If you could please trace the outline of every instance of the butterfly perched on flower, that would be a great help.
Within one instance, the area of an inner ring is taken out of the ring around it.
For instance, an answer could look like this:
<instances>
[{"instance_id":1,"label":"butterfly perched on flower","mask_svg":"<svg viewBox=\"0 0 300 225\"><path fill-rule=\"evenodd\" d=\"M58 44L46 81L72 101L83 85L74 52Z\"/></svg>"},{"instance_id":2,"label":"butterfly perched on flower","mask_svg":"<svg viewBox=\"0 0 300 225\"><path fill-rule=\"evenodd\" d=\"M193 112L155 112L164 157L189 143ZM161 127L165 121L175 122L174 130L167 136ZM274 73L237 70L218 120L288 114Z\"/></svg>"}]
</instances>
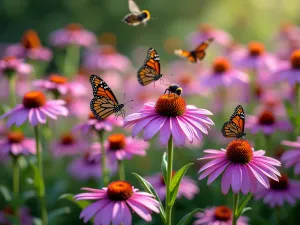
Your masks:
<instances>
[{"instance_id":1,"label":"butterfly perched on flower","mask_svg":"<svg viewBox=\"0 0 300 225\"><path fill-rule=\"evenodd\" d=\"M245 120L245 115L243 107L240 105L239 105L235 108L234 112L230 118L230 120L224 123L224 124L221 131L224 137L229 138L245 139L246 135L244 132Z\"/></svg>"},{"instance_id":2,"label":"butterfly perched on flower","mask_svg":"<svg viewBox=\"0 0 300 225\"><path fill-rule=\"evenodd\" d=\"M114 113L116 113L116 118L119 114L124 116L124 104L119 104L114 94L108 85L99 77L95 75L91 75L90 78L90 82L92 86L93 90L93 94L94 98L91 100L90 104L90 108L94 115L98 120L103 120Z\"/></svg>"},{"instance_id":3,"label":"butterfly perched on flower","mask_svg":"<svg viewBox=\"0 0 300 225\"><path fill-rule=\"evenodd\" d=\"M181 95L183 90L182 89L179 85L175 84L170 85L167 89L166 89L164 93L173 93L178 95L179 96Z\"/></svg>"},{"instance_id":4,"label":"butterfly perched on flower","mask_svg":"<svg viewBox=\"0 0 300 225\"><path fill-rule=\"evenodd\" d=\"M143 66L138 70L137 75L138 82L143 86L145 86L149 84L162 78L163 75L161 74L160 69L160 59L158 54L155 49L151 48L148 51L146 60L145 61Z\"/></svg>"},{"instance_id":5,"label":"butterfly perched on flower","mask_svg":"<svg viewBox=\"0 0 300 225\"><path fill-rule=\"evenodd\" d=\"M122 21L129 25L134 26L140 25L142 22L145 26L148 20L150 20L150 12L147 10L143 10L141 11L137 5L133 0L128 0L128 3L129 9L131 13L125 16Z\"/></svg>"},{"instance_id":6,"label":"butterfly perched on flower","mask_svg":"<svg viewBox=\"0 0 300 225\"><path fill-rule=\"evenodd\" d=\"M205 56L206 55L205 51L208 47L209 45L213 40L213 38L210 38L200 44L196 49L192 51L188 51L180 49L175 50L174 52L175 54L185 58L192 63L197 63L197 62L202 60Z\"/></svg>"}]
</instances>

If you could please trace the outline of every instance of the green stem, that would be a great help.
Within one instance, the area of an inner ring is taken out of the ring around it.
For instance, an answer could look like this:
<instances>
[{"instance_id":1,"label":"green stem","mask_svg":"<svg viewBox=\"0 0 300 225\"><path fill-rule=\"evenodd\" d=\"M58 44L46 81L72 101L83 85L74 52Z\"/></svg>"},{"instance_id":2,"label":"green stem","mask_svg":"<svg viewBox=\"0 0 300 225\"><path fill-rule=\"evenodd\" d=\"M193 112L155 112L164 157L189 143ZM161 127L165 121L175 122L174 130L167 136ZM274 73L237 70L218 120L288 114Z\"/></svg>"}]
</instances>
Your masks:
<instances>
[{"instance_id":1,"label":"green stem","mask_svg":"<svg viewBox=\"0 0 300 225\"><path fill-rule=\"evenodd\" d=\"M126 177L125 176L125 168L124 161L122 160L118 160L118 168L119 180L124 181L125 181Z\"/></svg>"},{"instance_id":2,"label":"green stem","mask_svg":"<svg viewBox=\"0 0 300 225\"><path fill-rule=\"evenodd\" d=\"M17 199L19 198L19 188L20 174L20 170L18 162L18 158L19 157L15 156L13 158L13 190L14 198Z\"/></svg>"},{"instance_id":3,"label":"green stem","mask_svg":"<svg viewBox=\"0 0 300 225\"><path fill-rule=\"evenodd\" d=\"M99 133L99 137L101 146L101 163L102 179L102 183L103 187L106 187L108 185L109 181L109 174L106 165L106 153L104 143L104 132L102 129Z\"/></svg>"},{"instance_id":4,"label":"green stem","mask_svg":"<svg viewBox=\"0 0 300 225\"><path fill-rule=\"evenodd\" d=\"M43 168L42 155L39 142L40 142L39 137L39 133L38 126L35 126L34 129L36 143L37 161L37 167L39 171L40 177L42 183L40 188L42 188L44 189L45 185L44 186ZM45 194L45 190L42 190L43 191L39 191L39 195L41 208L42 222L43 225L47 225L48 223L47 212ZM42 193L44 194L41 194Z\"/></svg>"},{"instance_id":5,"label":"green stem","mask_svg":"<svg viewBox=\"0 0 300 225\"><path fill-rule=\"evenodd\" d=\"M15 74L11 74L8 76L9 84L9 99L10 107L13 108L16 104L16 78Z\"/></svg>"},{"instance_id":6,"label":"green stem","mask_svg":"<svg viewBox=\"0 0 300 225\"><path fill-rule=\"evenodd\" d=\"M295 101L296 113L295 111L296 119L296 124L295 122L296 126L295 128L296 132L296 135L299 136L300 134L300 114L299 116L300 112L300 85L298 82L296 85L296 97L295 99L296 103Z\"/></svg>"},{"instance_id":7,"label":"green stem","mask_svg":"<svg viewBox=\"0 0 300 225\"><path fill-rule=\"evenodd\" d=\"M171 136L168 142L168 146L167 169L166 189L166 225L171 225L172 213L172 207L170 204L171 199L170 192L170 186L172 178L173 164L173 141L172 136Z\"/></svg>"},{"instance_id":8,"label":"green stem","mask_svg":"<svg viewBox=\"0 0 300 225\"><path fill-rule=\"evenodd\" d=\"M236 225L237 223L238 218L237 216L239 204L239 194L237 194L233 193L233 216L232 225Z\"/></svg>"},{"instance_id":9,"label":"green stem","mask_svg":"<svg viewBox=\"0 0 300 225\"><path fill-rule=\"evenodd\" d=\"M65 76L69 77L73 75L78 72L80 61L80 46L75 45L71 45L67 47L66 52L64 64L64 71L63 71Z\"/></svg>"},{"instance_id":10,"label":"green stem","mask_svg":"<svg viewBox=\"0 0 300 225\"><path fill-rule=\"evenodd\" d=\"M276 207L276 224L279 225L280 225L281 217L281 212L280 207Z\"/></svg>"}]
</instances>

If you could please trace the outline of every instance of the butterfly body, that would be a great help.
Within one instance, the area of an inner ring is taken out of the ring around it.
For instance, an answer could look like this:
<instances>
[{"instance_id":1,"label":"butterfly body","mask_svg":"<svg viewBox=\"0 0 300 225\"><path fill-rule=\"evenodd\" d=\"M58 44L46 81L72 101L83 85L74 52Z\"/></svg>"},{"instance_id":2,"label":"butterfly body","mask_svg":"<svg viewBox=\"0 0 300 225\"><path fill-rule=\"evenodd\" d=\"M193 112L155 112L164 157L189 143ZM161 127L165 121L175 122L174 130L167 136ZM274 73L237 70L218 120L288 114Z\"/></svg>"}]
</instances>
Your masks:
<instances>
[{"instance_id":1,"label":"butterfly body","mask_svg":"<svg viewBox=\"0 0 300 225\"><path fill-rule=\"evenodd\" d=\"M211 38L201 43L200 44L195 50L190 51L179 49L175 50L174 52L175 54L185 58L192 63L197 63L197 62L202 60L205 56L206 55L205 50L208 48L209 44L214 40Z\"/></svg>"},{"instance_id":2,"label":"butterfly body","mask_svg":"<svg viewBox=\"0 0 300 225\"><path fill-rule=\"evenodd\" d=\"M245 115L243 107L240 105L238 105L235 109L235 110L231 117L229 121L225 122L223 126L221 131L224 137L229 138L245 139L246 137L246 135L244 131L245 119Z\"/></svg>"},{"instance_id":3,"label":"butterfly body","mask_svg":"<svg viewBox=\"0 0 300 225\"><path fill-rule=\"evenodd\" d=\"M173 93L178 95L179 97L182 93L182 89L179 85L175 84L173 84L169 86L165 91L166 94L166 92L171 93Z\"/></svg>"},{"instance_id":4,"label":"butterfly body","mask_svg":"<svg viewBox=\"0 0 300 225\"><path fill-rule=\"evenodd\" d=\"M146 25L147 21L149 21L151 16L150 17L150 12L147 10L142 10L142 12L133 0L130 0L128 1L129 9L131 13L125 16L122 21L127 24L131 26L137 26L141 24L142 23Z\"/></svg>"},{"instance_id":5,"label":"butterfly body","mask_svg":"<svg viewBox=\"0 0 300 225\"><path fill-rule=\"evenodd\" d=\"M146 60L145 61L143 66L138 70L137 75L138 82L143 86L145 86L162 78L163 76L160 71L160 59L158 54L155 49L151 48L148 51Z\"/></svg>"}]
</instances>

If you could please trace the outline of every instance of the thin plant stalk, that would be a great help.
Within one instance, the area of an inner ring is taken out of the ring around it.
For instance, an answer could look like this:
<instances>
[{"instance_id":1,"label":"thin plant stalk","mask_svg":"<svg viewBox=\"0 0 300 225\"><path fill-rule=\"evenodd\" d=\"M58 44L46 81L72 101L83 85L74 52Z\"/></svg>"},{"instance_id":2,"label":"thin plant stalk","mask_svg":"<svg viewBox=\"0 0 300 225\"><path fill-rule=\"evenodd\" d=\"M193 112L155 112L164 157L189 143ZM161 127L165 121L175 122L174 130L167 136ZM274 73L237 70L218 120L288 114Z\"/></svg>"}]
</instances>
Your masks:
<instances>
[{"instance_id":1,"label":"thin plant stalk","mask_svg":"<svg viewBox=\"0 0 300 225\"><path fill-rule=\"evenodd\" d=\"M80 62L80 46L75 45L71 45L67 47L66 52L64 63L64 67L63 71L65 76L70 77L76 73L78 71Z\"/></svg>"},{"instance_id":2,"label":"thin plant stalk","mask_svg":"<svg viewBox=\"0 0 300 225\"><path fill-rule=\"evenodd\" d=\"M40 190L38 194L40 199L41 212L42 218L42 223L43 225L47 225L48 224L48 220L46 204L45 193L45 189L43 173L43 168L42 155L40 147L40 142L39 131L38 126L35 126L34 129L36 143L37 161L37 167L39 171L40 177L42 184L40 184L40 188L44 190Z\"/></svg>"},{"instance_id":3,"label":"thin plant stalk","mask_svg":"<svg viewBox=\"0 0 300 225\"><path fill-rule=\"evenodd\" d=\"M173 164L173 141L172 136L171 136L168 142L168 149L167 166L167 170L166 189L166 210L165 208L166 214L166 225L171 225L172 215L172 207L170 204L171 199L170 186L172 178Z\"/></svg>"},{"instance_id":4,"label":"thin plant stalk","mask_svg":"<svg viewBox=\"0 0 300 225\"><path fill-rule=\"evenodd\" d=\"M9 86L9 101L10 107L14 107L16 104L16 78L15 74L11 74L8 76Z\"/></svg>"},{"instance_id":5,"label":"thin plant stalk","mask_svg":"<svg viewBox=\"0 0 300 225\"><path fill-rule=\"evenodd\" d=\"M17 156L13 156L13 194L15 199L18 199L19 197L19 188L20 184L19 186L20 178L20 168L18 162L18 158Z\"/></svg>"},{"instance_id":6,"label":"thin plant stalk","mask_svg":"<svg viewBox=\"0 0 300 225\"><path fill-rule=\"evenodd\" d=\"M125 181L126 178L125 173L125 167L124 162L123 160L119 160L118 163L118 168L119 180L124 181Z\"/></svg>"},{"instance_id":7,"label":"thin plant stalk","mask_svg":"<svg viewBox=\"0 0 300 225\"><path fill-rule=\"evenodd\" d=\"M102 129L99 133L99 137L101 148L101 163L102 179L102 183L103 187L107 186L109 182L109 175L106 164L106 153L104 143L104 132Z\"/></svg>"},{"instance_id":8,"label":"thin plant stalk","mask_svg":"<svg viewBox=\"0 0 300 225\"><path fill-rule=\"evenodd\" d=\"M296 113L295 112L296 117L295 119L296 121L296 134L297 136L300 135L300 113L299 115L300 111L300 85L298 82L296 85L295 95L296 95L295 101L296 101L295 105L296 111L295 109Z\"/></svg>"},{"instance_id":9,"label":"thin plant stalk","mask_svg":"<svg viewBox=\"0 0 300 225\"><path fill-rule=\"evenodd\" d=\"M276 224L279 225L280 225L281 219L281 212L280 207L276 207Z\"/></svg>"},{"instance_id":10,"label":"thin plant stalk","mask_svg":"<svg viewBox=\"0 0 300 225\"><path fill-rule=\"evenodd\" d=\"M238 218L237 215L239 204L239 194L237 194L233 193L233 214L232 225L236 225L237 223Z\"/></svg>"}]
</instances>

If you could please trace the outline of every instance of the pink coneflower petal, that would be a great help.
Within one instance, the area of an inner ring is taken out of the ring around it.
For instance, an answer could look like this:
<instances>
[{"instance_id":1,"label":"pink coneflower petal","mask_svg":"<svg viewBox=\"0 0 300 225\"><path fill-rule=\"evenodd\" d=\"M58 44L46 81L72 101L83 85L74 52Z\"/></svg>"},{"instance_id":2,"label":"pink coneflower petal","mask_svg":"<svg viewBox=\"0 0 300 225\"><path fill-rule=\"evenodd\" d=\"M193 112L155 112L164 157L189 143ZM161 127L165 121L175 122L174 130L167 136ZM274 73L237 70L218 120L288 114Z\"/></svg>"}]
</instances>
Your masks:
<instances>
[{"instance_id":1,"label":"pink coneflower petal","mask_svg":"<svg viewBox=\"0 0 300 225\"><path fill-rule=\"evenodd\" d=\"M230 163L231 162L224 162L223 164L219 164L221 165L217 168L214 168L214 171L209 175L207 183L208 185L212 183L225 169ZM200 180L201 175L199 178ZM203 172L202 176L204 174Z\"/></svg>"},{"instance_id":2,"label":"pink coneflower petal","mask_svg":"<svg viewBox=\"0 0 300 225\"><path fill-rule=\"evenodd\" d=\"M161 118L157 118L152 121L151 122L145 129L144 132L144 140L149 140L161 129L164 124L166 120L167 119L163 117ZM138 133L137 131L136 135Z\"/></svg>"},{"instance_id":3,"label":"pink coneflower petal","mask_svg":"<svg viewBox=\"0 0 300 225\"><path fill-rule=\"evenodd\" d=\"M225 171L222 177L221 184L221 189L223 194L227 194L229 190L231 183L231 175L233 171L233 165L229 165Z\"/></svg>"},{"instance_id":4,"label":"pink coneflower petal","mask_svg":"<svg viewBox=\"0 0 300 225\"><path fill-rule=\"evenodd\" d=\"M167 144L171 134L170 126L171 120L170 118L167 118L165 122L160 131L160 140L163 145L166 145Z\"/></svg>"},{"instance_id":5,"label":"pink coneflower petal","mask_svg":"<svg viewBox=\"0 0 300 225\"><path fill-rule=\"evenodd\" d=\"M145 126L151 122L152 120L154 121L158 118L159 118L158 116L154 115L152 116L150 116L142 120L138 121L134 127L133 127L132 131L132 135L133 137L137 135L141 130L145 128Z\"/></svg>"},{"instance_id":6,"label":"pink coneflower petal","mask_svg":"<svg viewBox=\"0 0 300 225\"><path fill-rule=\"evenodd\" d=\"M132 208L135 213L136 213L142 218L146 221L149 222L151 221L151 217L150 212L147 208L138 203L133 201L127 200L126 203Z\"/></svg>"},{"instance_id":7,"label":"pink coneflower petal","mask_svg":"<svg viewBox=\"0 0 300 225\"><path fill-rule=\"evenodd\" d=\"M259 182L267 188L269 188L269 186L267 182L265 181L267 180L264 175L259 172L249 165L246 165L250 170L252 173L256 178Z\"/></svg>"},{"instance_id":8,"label":"pink coneflower petal","mask_svg":"<svg viewBox=\"0 0 300 225\"><path fill-rule=\"evenodd\" d=\"M180 145L180 146L184 145L185 141L185 136L178 123L176 118L171 118L170 121L170 128L172 135L174 138L174 142L176 145Z\"/></svg>"},{"instance_id":9,"label":"pink coneflower petal","mask_svg":"<svg viewBox=\"0 0 300 225\"><path fill-rule=\"evenodd\" d=\"M112 224L114 225L118 225L122 223L124 215L124 208L125 208L124 204L121 204L124 202L117 202L114 206L112 212L112 219L113 217Z\"/></svg>"},{"instance_id":10,"label":"pink coneflower petal","mask_svg":"<svg viewBox=\"0 0 300 225\"><path fill-rule=\"evenodd\" d=\"M123 217L124 219L123 224L126 225L131 225L132 223L132 217L129 207L124 203L123 202L124 208L124 217Z\"/></svg>"},{"instance_id":11,"label":"pink coneflower petal","mask_svg":"<svg viewBox=\"0 0 300 225\"><path fill-rule=\"evenodd\" d=\"M95 215L97 211L101 210L103 207L109 203L109 200L105 199L104 200L93 203L88 206L81 212L80 217L81 218L83 218L85 223L86 223Z\"/></svg>"},{"instance_id":12,"label":"pink coneflower petal","mask_svg":"<svg viewBox=\"0 0 300 225\"><path fill-rule=\"evenodd\" d=\"M113 208L116 203L114 202L109 202L100 210L102 211L98 210L100 211L96 214L94 222L96 223L94 224L109 225L112 219L112 213L111 213Z\"/></svg>"},{"instance_id":13,"label":"pink coneflower petal","mask_svg":"<svg viewBox=\"0 0 300 225\"><path fill-rule=\"evenodd\" d=\"M242 178L243 176L242 171L239 164L235 164L233 168L232 180L231 183L233 192L237 193L240 189L242 184Z\"/></svg>"}]
</instances>

